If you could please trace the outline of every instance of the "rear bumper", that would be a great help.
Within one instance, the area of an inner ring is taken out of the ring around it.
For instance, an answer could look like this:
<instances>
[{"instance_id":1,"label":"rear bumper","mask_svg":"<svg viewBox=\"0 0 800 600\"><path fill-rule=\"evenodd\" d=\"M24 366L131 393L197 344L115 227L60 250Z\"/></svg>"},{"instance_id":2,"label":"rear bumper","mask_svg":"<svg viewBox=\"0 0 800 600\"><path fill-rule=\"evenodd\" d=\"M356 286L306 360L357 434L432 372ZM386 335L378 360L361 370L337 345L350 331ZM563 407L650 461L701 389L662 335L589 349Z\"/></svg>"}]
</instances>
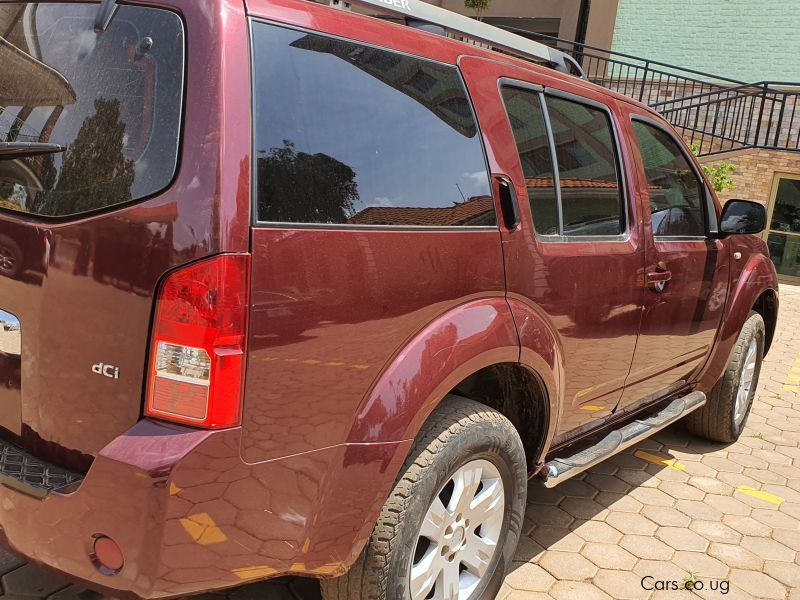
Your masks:
<instances>
[{"instance_id":1,"label":"rear bumper","mask_svg":"<svg viewBox=\"0 0 800 600\"><path fill-rule=\"evenodd\" d=\"M10 547L29 559L55 569L88 586L117 597L154 598L178 596L234 586L250 581L288 574L322 577L342 574L359 554L411 443L341 445L263 463L247 464L240 459L240 429L201 432L143 420L100 452L80 487L70 495L52 492L43 499L0 485L0 525ZM94 537L99 534L113 538L122 549L125 565L117 575L108 576L96 569L90 558Z\"/></svg>"}]
</instances>

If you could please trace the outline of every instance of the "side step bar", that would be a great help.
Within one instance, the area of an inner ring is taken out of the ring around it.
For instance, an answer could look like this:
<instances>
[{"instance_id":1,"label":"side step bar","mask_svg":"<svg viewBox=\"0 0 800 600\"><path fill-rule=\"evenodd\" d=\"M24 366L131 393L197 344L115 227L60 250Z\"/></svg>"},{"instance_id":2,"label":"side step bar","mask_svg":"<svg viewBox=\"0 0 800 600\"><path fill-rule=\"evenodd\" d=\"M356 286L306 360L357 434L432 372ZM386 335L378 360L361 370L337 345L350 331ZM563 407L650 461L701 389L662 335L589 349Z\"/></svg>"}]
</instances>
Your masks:
<instances>
[{"instance_id":1,"label":"side step bar","mask_svg":"<svg viewBox=\"0 0 800 600\"><path fill-rule=\"evenodd\" d=\"M609 433L601 440L595 444L571 455L555 458L546 463L540 473L546 487L551 488L633 445L675 422L706 403L706 395L702 392L693 392L685 396L675 399L658 412L646 418L633 421Z\"/></svg>"}]
</instances>

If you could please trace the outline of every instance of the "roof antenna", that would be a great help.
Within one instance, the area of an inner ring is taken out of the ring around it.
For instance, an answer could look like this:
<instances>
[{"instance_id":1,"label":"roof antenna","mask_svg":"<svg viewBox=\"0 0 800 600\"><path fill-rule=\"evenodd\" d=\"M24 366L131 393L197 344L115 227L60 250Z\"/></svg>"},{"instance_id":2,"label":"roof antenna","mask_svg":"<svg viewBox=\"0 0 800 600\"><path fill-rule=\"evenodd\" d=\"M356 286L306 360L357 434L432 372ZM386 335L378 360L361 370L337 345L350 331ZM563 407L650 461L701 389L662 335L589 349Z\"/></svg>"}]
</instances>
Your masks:
<instances>
[{"instance_id":1,"label":"roof antenna","mask_svg":"<svg viewBox=\"0 0 800 600\"><path fill-rule=\"evenodd\" d=\"M115 0L101 0L101 3L95 18L94 29L95 33L100 34L106 31L118 7Z\"/></svg>"}]
</instances>

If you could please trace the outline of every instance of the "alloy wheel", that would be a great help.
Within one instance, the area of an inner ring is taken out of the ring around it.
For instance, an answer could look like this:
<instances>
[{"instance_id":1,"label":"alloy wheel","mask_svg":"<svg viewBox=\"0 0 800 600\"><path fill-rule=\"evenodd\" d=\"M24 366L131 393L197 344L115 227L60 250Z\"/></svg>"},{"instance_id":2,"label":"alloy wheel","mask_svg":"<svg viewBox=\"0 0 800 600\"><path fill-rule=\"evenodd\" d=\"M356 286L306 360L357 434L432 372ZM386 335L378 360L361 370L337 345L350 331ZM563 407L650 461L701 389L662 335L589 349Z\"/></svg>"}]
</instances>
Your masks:
<instances>
[{"instance_id":1,"label":"alloy wheel","mask_svg":"<svg viewBox=\"0 0 800 600\"><path fill-rule=\"evenodd\" d=\"M741 423L747 413L757 364L757 341L754 336L748 345L737 391L734 412L734 421L737 426Z\"/></svg>"},{"instance_id":2,"label":"alloy wheel","mask_svg":"<svg viewBox=\"0 0 800 600\"><path fill-rule=\"evenodd\" d=\"M413 600L467 600L479 586L489 571L502 531L505 508L505 492L501 475L497 467L486 459L472 460L455 471L435 497L426 514L418 537L410 571L410 595Z\"/></svg>"}]
</instances>

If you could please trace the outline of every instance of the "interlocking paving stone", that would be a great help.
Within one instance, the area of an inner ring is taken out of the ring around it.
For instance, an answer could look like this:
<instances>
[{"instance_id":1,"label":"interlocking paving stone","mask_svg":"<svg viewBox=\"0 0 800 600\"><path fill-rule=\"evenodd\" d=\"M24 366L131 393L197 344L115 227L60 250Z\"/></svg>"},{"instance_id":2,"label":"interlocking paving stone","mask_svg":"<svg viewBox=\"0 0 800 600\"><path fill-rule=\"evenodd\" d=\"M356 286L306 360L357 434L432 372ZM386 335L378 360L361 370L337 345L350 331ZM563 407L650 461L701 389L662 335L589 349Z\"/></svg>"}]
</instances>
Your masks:
<instances>
[{"instance_id":1,"label":"interlocking paving stone","mask_svg":"<svg viewBox=\"0 0 800 600\"><path fill-rule=\"evenodd\" d=\"M103 597L99 593L74 585L69 586L49 597L49 600L101 600ZM201 598L197 598L194 600L204 600ZM221 600L217 596L215 600Z\"/></svg>"},{"instance_id":2,"label":"interlocking paving stone","mask_svg":"<svg viewBox=\"0 0 800 600\"><path fill-rule=\"evenodd\" d=\"M599 567L605 569L612 569L631 570L638 560L638 558L617 544L606 544L590 542L583 547L581 554L590 560Z\"/></svg>"},{"instance_id":3,"label":"interlocking paving stone","mask_svg":"<svg viewBox=\"0 0 800 600\"><path fill-rule=\"evenodd\" d=\"M506 582L512 589L523 591L546 591L555 583L555 579L544 569L541 566L530 563L513 563L510 574L506 578Z\"/></svg>"},{"instance_id":4,"label":"interlocking paving stone","mask_svg":"<svg viewBox=\"0 0 800 600\"><path fill-rule=\"evenodd\" d=\"M584 521L576 522L572 526L572 530L579 536L586 541L606 543L616 543L621 539L622 535L619 531L607 524L599 521Z\"/></svg>"},{"instance_id":5,"label":"interlocking paving stone","mask_svg":"<svg viewBox=\"0 0 800 600\"><path fill-rule=\"evenodd\" d=\"M539 565L549 572L556 580L574 580L581 581L590 579L596 574L598 570L597 566L582 555L577 553L559 552L547 552L539 562Z\"/></svg>"},{"instance_id":6,"label":"interlocking paving stone","mask_svg":"<svg viewBox=\"0 0 800 600\"><path fill-rule=\"evenodd\" d=\"M741 542L742 535L738 532L723 523L710 521L694 520L689 524L689 528L704 537L711 542L731 543L733 544Z\"/></svg>"},{"instance_id":7,"label":"interlocking paving stone","mask_svg":"<svg viewBox=\"0 0 800 600\"><path fill-rule=\"evenodd\" d=\"M0 575L3 575L12 571L24 565L24 561L14 554L4 549L0 549Z\"/></svg>"},{"instance_id":8,"label":"interlocking paving stone","mask_svg":"<svg viewBox=\"0 0 800 600\"><path fill-rule=\"evenodd\" d=\"M782 600L786 595L786 590L784 586L771 577L763 573L752 571L745 571L733 569L730 575L731 582L753 596L754 597L766 598L778 600Z\"/></svg>"},{"instance_id":9,"label":"interlocking paving stone","mask_svg":"<svg viewBox=\"0 0 800 600\"><path fill-rule=\"evenodd\" d=\"M550 490L531 482L523 535L510 573L498 596L499 600L669 598L737 599L759 598L800 600L800 394L783 389L791 369L800 367L800 289L782 286L780 323L771 352L766 358L752 415L740 440L730 446L695 439L679 424L591 469L583 476ZM1 600L105 600L98 594L88 592L43 569L25 564L9 552L0 551L0 574L5 594ZM196 600L320 600L318 583L312 580L288 578L248 585ZM642 575L683 579L688 573L705 582L728 577L731 591L723 597L719 591L648 591L641 588ZM636 451L676 460L684 469L678 470L636 457ZM741 492L740 485L782 499L779 504Z\"/></svg>"},{"instance_id":10,"label":"interlocking paving stone","mask_svg":"<svg viewBox=\"0 0 800 600\"><path fill-rule=\"evenodd\" d=\"M790 588L795 588L800 587L800 565L791 563L772 561L766 561L764 567L764 572L783 584Z\"/></svg>"},{"instance_id":11,"label":"interlocking paving stone","mask_svg":"<svg viewBox=\"0 0 800 600\"><path fill-rule=\"evenodd\" d=\"M10 595L24 596L42 598L49 596L66 587L68 583L59 575L49 570L43 569L31 564L27 564L1 577L4 592Z\"/></svg>"}]
</instances>

